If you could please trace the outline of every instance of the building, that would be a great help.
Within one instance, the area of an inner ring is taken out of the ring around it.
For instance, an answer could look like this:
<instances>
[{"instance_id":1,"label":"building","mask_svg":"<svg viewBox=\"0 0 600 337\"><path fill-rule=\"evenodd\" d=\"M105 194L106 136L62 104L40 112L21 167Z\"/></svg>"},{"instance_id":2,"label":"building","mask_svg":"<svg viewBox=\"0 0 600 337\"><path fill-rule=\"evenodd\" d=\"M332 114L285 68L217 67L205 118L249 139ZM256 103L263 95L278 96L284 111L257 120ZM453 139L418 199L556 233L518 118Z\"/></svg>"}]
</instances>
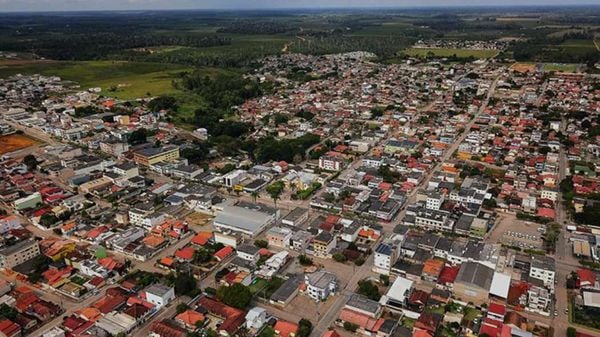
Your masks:
<instances>
[{"instance_id":1,"label":"building","mask_svg":"<svg viewBox=\"0 0 600 337\"><path fill-rule=\"evenodd\" d=\"M37 192L34 193L28 196L15 200L14 199L14 204L15 210L19 211L21 210L33 208L40 204L44 203L43 202L41 193Z\"/></svg>"},{"instance_id":2,"label":"building","mask_svg":"<svg viewBox=\"0 0 600 337\"><path fill-rule=\"evenodd\" d=\"M286 225L293 226L297 227L303 223L308 220L309 214L307 209L306 208L296 207L291 211L284 217L282 219L282 223Z\"/></svg>"},{"instance_id":3,"label":"building","mask_svg":"<svg viewBox=\"0 0 600 337\"><path fill-rule=\"evenodd\" d=\"M248 261L254 264L257 263L260 257L259 254L259 248L253 245L249 244L245 244L241 245L236 248L237 252L237 256L246 261Z\"/></svg>"},{"instance_id":4,"label":"building","mask_svg":"<svg viewBox=\"0 0 600 337\"><path fill-rule=\"evenodd\" d=\"M137 164L148 167L155 164L162 162L169 161L173 161L179 158L180 154L179 151L179 147L172 145L158 148L150 147L152 148L147 148L134 152L134 160Z\"/></svg>"},{"instance_id":5,"label":"building","mask_svg":"<svg viewBox=\"0 0 600 337\"><path fill-rule=\"evenodd\" d=\"M125 153L129 151L129 145L127 142L123 142L116 139L108 139L99 143L100 151L115 157L121 157Z\"/></svg>"},{"instance_id":6,"label":"building","mask_svg":"<svg viewBox=\"0 0 600 337\"><path fill-rule=\"evenodd\" d=\"M321 156L319 159L319 168L323 170L330 171L340 171L344 168L344 163L342 159L338 157L330 156L324 155L326 156Z\"/></svg>"},{"instance_id":7,"label":"building","mask_svg":"<svg viewBox=\"0 0 600 337\"><path fill-rule=\"evenodd\" d=\"M392 245L388 243L380 243L375 250L373 271L381 274L388 275L390 274L391 267L393 266L396 261L397 257L396 251Z\"/></svg>"},{"instance_id":8,"label":"building","mask_svg":"<svg viewBox=\"0 0 600 337\"><path fill-rule=\"evenodd\" d=\"M163 307L175 299L175 295L174 288L161 284L154 284L146 288L144 292L146 301L150 302L159 308Z\"/></svg>"},{"instance_id":9,"label":"building","mask_svg":"<svg viewBox=\"0 0 600 337\"><path fill-rule=\"evenodd\" d=\"M248 175L247 171L243 170L235 170L233 171L228 173L222 177L222 184L228 187L235 187L239 185Z\"/></svg>"},{"instance_id":10,"label":"building","mask_svg":"<svg viewBox=\"0 0 600 337\"><path fill-rule=\"evenodd\" d=\"M244 202L238 202L236 205L226 206L217 215L214 220L214 226L218 229L223 232L231 231L240 233L247 236L254 237L263 231L269 225L279 218L280 213L279 209L266 206L262 204L256 204Z\"/></svg>"},{"instance_id":11,"label":"building","mask_svg":"<svg viewBox=\"0 0 600 337\"><path fill-rule=\"evenodd\" d=\"M555 275L555 263L553 259L549 257L543 256L532 256L530 268L529 272L529 276L543 281L544 286L554 289Z\"/></svg>"},{"instance_id":12,"label":"building","mask_svg":"<svg viewBox=\"0 0 600 337\"><path fill-rule=\"evenodd\" d=\"M323 231L314 237L312 242L314 255L320 257L329 257L331 251L336 247L337 241L335 236L328 232Z\"/></svg>"},{"instance_id":13,"label":"building","mask_svg":"<svg viewBox=\"0 0 600 337\"><path fill-rule=\"evenodd\" d=\"M466 302L471 302L477 305L487 303L494 274L494 270L491 268L480 263L467 261L461 264L460 269L453 287L454 296L461 301Z\"/></svg>"},{"instance_id":14,"label":"building","mask_svg":"<svg viewBox=\"0 0 600 337\"><path fill-rule=\"evenodd\" d=\"M37 241L33 240L26 240L17 243L11 246L9 246L0 250L0 268L5 268L10 269L15 266L30 260L39 255L40 255L40 249Z\"/></svg>"},{"instance_id":15,"label":"building","mask_svg":"<svg viewBox=\"0 0 600 337\"><path fill-rule=\"evenodd\" d=\"M444 201L444 195L438 192L432 192L427 195L426 202L426 208L432 210L438 210L442 207L441 206Z\"/></svg>"},{"instance_id":16,"label":"building","mask_svg":"<svg viewBox=\"0 0 600 337\"><path fill-rule=\"evenodd\" d=\"M281 248L285 248L289 247L290 243L293 233L291 229L284 227L273 227L267 231L266 236L269 246L273 246Z\"/></svg>"},{"instance_id":17,"label":"building","mask_svg":"<svg viewBox=\"0 0 600 337\"><path fill-rule=\"evenodd\" d=\"M305 275L306 293L307 291L308 296L312 298L316 301L321 301L326 299L331 295L335 295L337 288L337 280L335 275L331 273L324 271L317 271L317 272L310 274Z\"/></svg>"},{"instance_id":18,"label":"building","mask_svg":"<svg viewBox=\"0 0 600 337\"><path fill-rule=\"evenodd\" d=\"M404 277L398 276L390 287L385 295L381 297L379 303L387 307L392 310L401 310L406 304L406 302L412 291L414 282Z\"/></svg>"}]
</instances>

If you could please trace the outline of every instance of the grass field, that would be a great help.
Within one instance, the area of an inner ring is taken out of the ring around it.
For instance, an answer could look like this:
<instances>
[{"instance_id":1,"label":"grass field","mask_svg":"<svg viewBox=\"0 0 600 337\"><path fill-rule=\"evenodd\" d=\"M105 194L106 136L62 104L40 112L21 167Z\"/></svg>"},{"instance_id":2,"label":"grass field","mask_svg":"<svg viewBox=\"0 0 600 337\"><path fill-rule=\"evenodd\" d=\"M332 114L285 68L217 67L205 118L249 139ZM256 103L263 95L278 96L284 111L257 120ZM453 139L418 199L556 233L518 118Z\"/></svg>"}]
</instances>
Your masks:
<instances>
[{"instance_id":1,"label":"grass field","mask_svg":"<svg viewBox=\"0 0 600 337\"><path fill-rule=\"evenodd\" d=\"M543 66L543 70L548 72L552 71L561 72L576 72L578 68L576 64L570 64L550 63L545 63Z\"/></svg>"},{"instance_id":2,"label":"grass field","mask_svg":"<svg viewBox=\"0 0 600 337\"><path fill-rule=\"evenodd\" d=\"M462 57L489 58L494 56L499 52L494 50L486 50L464 49L437 48L436 48L410 48L403 51L410 56L422 57L426 56L430 53L433 53L434 56L443 57L448 57L456 55L458 57Z\"/></svg>"},{"instance_id":3,"label":"grass field","mask_svg":"<svg viewBox=\"0 0 600 337\"><path fill-rule=\"evenodd\" d=\"M15 134L11 134L13 135L0 136L0 155L23 149L33 145L37 144L37 142L30 138L23 135Z\"/></svg>"},{"instance_id":4,"label":"grass field","mask_svg":"<svg viewBox=\"0 0 600 337\"><path fill-rule=\"evenodd\" d=\"M82 88L101 87L104 94L121 99L132 99L145 96L149 94L153 96L164 94L171 94L177 91L172 85L172 80L176 78L178 73L192 70L192 68L179 65L138 62L104 61L63 62L43 61L26 61L19 63L6 63L0 62L0 77L5 77L17 74L35 74L59 76L64 79L78 83Z\"/></svg>"}]
</instances>

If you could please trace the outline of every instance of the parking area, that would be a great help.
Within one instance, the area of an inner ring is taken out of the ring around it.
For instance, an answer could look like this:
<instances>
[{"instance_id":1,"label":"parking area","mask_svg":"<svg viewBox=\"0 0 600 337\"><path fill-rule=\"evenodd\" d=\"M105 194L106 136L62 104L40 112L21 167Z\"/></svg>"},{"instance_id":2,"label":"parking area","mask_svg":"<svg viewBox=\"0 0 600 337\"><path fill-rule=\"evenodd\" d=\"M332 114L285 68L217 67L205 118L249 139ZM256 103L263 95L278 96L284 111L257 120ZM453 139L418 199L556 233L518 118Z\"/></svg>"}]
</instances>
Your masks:
<instances>
[{"instance_id":1,"label":"parking area","mask_svg":"<svg viewBox=\"0 0 600 337\"><path fill-rule=\"evenodd\" d=\"M487 239L487 241L494 243L499 243L524 249L539 249L543 248L543 239L542 237L545 232L546 228L544 225L528 221L518 220L515 215L509 214L503 214L499 216L499 220L492 230Z\"/></svg>"}]
</instances>

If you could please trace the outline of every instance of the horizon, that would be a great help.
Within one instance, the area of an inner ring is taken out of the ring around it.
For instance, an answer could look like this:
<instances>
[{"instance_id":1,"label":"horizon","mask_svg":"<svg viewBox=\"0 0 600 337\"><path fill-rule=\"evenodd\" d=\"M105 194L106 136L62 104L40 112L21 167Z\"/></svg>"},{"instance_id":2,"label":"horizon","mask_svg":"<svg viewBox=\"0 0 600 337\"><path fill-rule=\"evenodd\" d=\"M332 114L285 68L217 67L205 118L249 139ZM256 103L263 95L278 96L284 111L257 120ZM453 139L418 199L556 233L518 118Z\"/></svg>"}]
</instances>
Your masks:
<instances>
[{"instance_id":1,"label":"horizon","mask_svg":"<svg viewBox=\"0 0 600 337\"><path fill-rule=\"evenodd\" d=\"M408 1L380 0L373 0L366 4L362 1L354 0L338 0L330 1L326 4L317 4L315 0L300 0L288 1L282 5L275 0L262 0L257 3L249 5L238 0L232 0L225 4L216 0L205 1L201 4L197 4L195 0L131 0L123 1L117 0L44 0L53 3L40 10L39 4L32 0L0 0L0 13L40 13L115 12L162 11L222 11L226 12L279 11L297 11L306 10L310 11L347 10L372 10L395 9L400 10L423 9L459 9L463 8L472 9L482 8L486 9L527 8L567 8L600 7L600 4L582 0L567 4L557 0L527 0L521 1L513 0L491 5L489 1L479 0L468 1L462 0L422 0L420 6ZM99 1L104 4L98 4Z\"/></svg>"}]
</instances>

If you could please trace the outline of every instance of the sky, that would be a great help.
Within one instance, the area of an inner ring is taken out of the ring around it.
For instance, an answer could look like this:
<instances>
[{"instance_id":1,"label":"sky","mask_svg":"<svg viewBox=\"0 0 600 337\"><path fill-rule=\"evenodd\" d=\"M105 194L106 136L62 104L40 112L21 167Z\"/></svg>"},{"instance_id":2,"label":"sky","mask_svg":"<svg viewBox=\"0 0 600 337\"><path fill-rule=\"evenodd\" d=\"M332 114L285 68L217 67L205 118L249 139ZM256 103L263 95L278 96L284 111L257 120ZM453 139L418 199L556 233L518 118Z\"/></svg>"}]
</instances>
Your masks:
<instances>
[{"instance_id":1,"label":"sky","mask_svg":"<svg viewBox=\"0 0 600 337\"><path fill-rule=\"evenodd\" d=\"M518 5L522 6L537 5L573 5L598 4L598 0L417 0L288 0L0 0L0 12L15 11L70 11L93 10L134 10L157 9L238 9L242 10L261 9L307 8L374 7L395 7L460 6L491 6L500 5L505 6Z\"/></svg>"}]
</instances>

